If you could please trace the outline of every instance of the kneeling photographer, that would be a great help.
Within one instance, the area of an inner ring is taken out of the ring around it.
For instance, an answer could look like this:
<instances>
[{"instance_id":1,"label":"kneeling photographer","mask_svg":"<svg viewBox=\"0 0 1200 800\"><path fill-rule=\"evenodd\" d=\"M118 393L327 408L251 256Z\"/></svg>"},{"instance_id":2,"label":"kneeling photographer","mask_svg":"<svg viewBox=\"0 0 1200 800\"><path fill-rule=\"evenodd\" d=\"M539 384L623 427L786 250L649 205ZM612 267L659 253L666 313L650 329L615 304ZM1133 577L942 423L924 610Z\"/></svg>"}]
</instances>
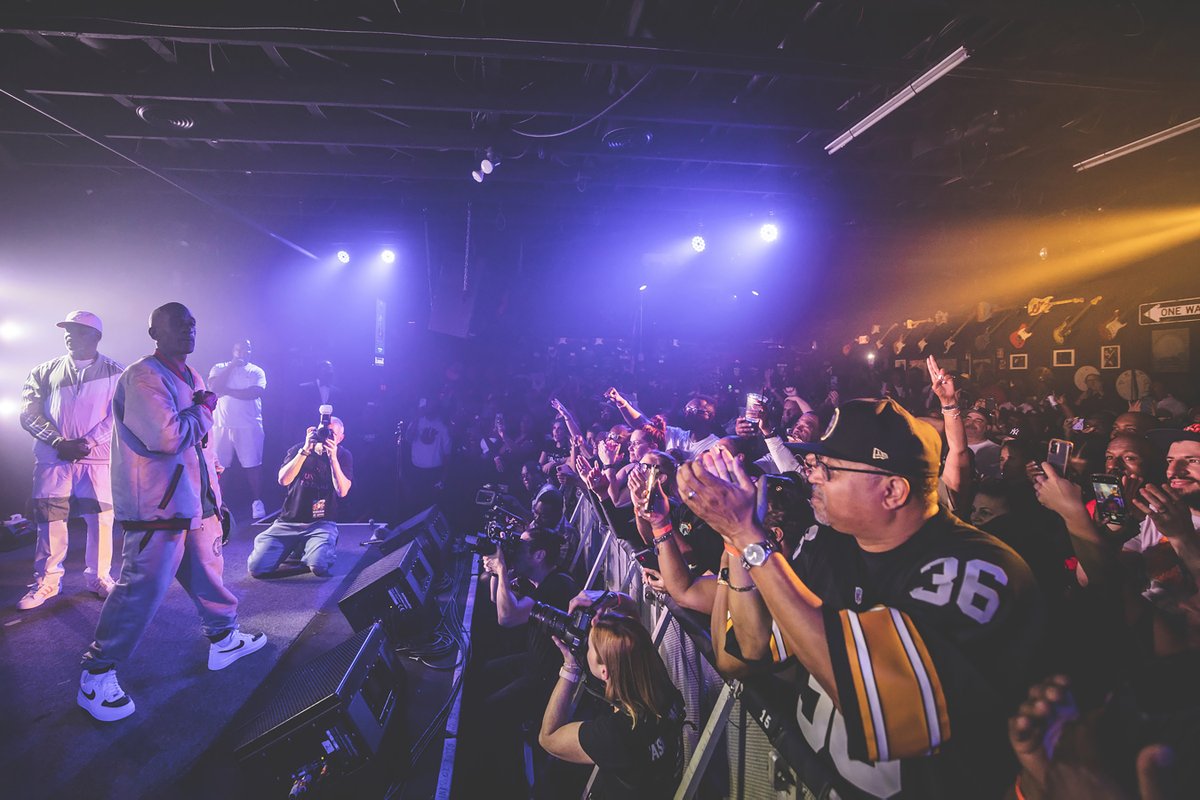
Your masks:
<instances>
[{"instance_id":1,"label":"kneeling photographer","mask_svg":"<svg viewBox=\"0 0 1200 800\"><path fill-rule=\"evenodd\" d=\"M331 406L322 406L320 425L308 428L305 442L290 448L279 472L278 481L287 491L279 518L266 530L256 536L247 567L249 574L255 578L291 574L291 570L280 570L280 566L290 553L299 553L304 566L314 574L322 577L330 575L335 559L338 536L337 520L339 501L350 491L353 475L353 460L350 451L340 446L346 435L341 419L333 416Z\"/></svg>"},{"instance_id":2,"label":"kneeling photographer","mask_svg":"<svg viewBox=\"0 0 1200 800\"><path fill-rule=\"evenodd\" d=\"M521 769L522 760L519 749L523 725L534 721L553 689L562 660L549 632L541 625L530 624L531 611L539 604L565 609L579 589L574 579L558 570L562 547L562 536L535 524L516 537L502 538L495 551L483 558L484 570L490 574L491 593L500 627L513 629L525 626L524 647L519 652L490 659L481 665L482 721L492 738L486 750L488 765L512 780L501 785L514 785L522 782L515 773Z\"/></svg>"},{"instance_id":3,"label":"kneeling photographer","mask_svg":"<svg viewBox=\"0 0 1200 800\"><path fill-rule=\"evenodd\" d=\"M557 636L553 640L564 658L557 681L544 713L538 743L551 755L566 762L597 765L600 769L588 796L594 800L608 798L634 800L671 797L682 777L684 704L646 630L638 620L619 613L604 613L602 601L594 618L574 612L570 624L553 626L569 638L567 643ZM607 702L591 720L570 722L575 685L583 679L586 670L604 686L603 699Z\"/></svg>"}]
</instances>

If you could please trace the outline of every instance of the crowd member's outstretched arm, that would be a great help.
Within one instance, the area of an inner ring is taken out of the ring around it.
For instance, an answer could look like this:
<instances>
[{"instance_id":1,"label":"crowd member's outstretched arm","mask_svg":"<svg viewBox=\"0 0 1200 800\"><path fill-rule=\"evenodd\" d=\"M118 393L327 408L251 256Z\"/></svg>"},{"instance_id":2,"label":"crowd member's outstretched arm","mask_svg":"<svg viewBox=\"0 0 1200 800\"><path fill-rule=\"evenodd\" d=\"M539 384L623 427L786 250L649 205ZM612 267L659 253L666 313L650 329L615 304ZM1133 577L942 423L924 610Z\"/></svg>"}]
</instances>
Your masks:
<instances>
[{"instance_id":1,"label":"crowd member's outstretched arm","mask_svg":"<svg viewBox=\"0 0 1200 800\"><path fill-rule=\"evenodd\" d=\"M644 415L636 408L615 388L610 387L605 394L606 398L616 406L628 424L632 426L636 426L640 422L645 419Z\"/></svg>"},{"instance_id":2,"label":"crowd member's outstretched arm","mask_svg":"<svg viewBox=\"0 0 1200 800\"><path fill-rule=\"evenodd\" d=\"M947 452L942 477L946 487L952 493L957 507L964 506L971 487L972 475L965 431L954 378L951 374L939 367L935 358L929 355L927 363L933 393L940 402L947 444Z\"/></svg>"},{"instance_id":3,"label":"crowd member's outstretched arm","mask_svg":"<svg viewBox=\"0 0 1200 800\"><path fill-rule=\"evenodd\" d=\"M1115 583L1119 566L1118 558L1119 550L1110 538L1105 536L1091 518L1083 502L1080 488L1068 479L1060 476L1052 465L1043 462L1042 473L1034 476L1033 481L1037 498L1042 505L1058 514L1065 522L1073 549L1089 585L1098 585L1102 583Z\"/></svg>"},{"instance_id":4,"label":"crowd member's outstretched arm","mask_svg":"<svg viewBox=\"0 0 1200 800\"><path fill-rule=\"evenodd\" d=\"M678 477L680 489L692 509L721 535L731 547L731 552L740 552L749 544L772 538L761 524L759 492L740 464L719 447L680 467ZM839 692L827 638L822 601L793 572L785 557L776 550L763 565L754 569L753 580L772 616L779 625L789 647L840 709Z\"/></svg>"},{"instance_id":5,"label":"crowd member's outstretched arm","mask_svg":"<svg viewBox=\"0 0 1200 800\"><path fill-rule=\"evenodd\" d=\"M715 578L693 578L675 538L678 534L673 528L669 513L669 506L662 492L654 492L647 507L647 486L644 476L638 472L632 472L629 481L630 489L640 534L656 551L663 588L679 606L707 614L711 613L715 591Z\"/></svg>"}]
</instances>

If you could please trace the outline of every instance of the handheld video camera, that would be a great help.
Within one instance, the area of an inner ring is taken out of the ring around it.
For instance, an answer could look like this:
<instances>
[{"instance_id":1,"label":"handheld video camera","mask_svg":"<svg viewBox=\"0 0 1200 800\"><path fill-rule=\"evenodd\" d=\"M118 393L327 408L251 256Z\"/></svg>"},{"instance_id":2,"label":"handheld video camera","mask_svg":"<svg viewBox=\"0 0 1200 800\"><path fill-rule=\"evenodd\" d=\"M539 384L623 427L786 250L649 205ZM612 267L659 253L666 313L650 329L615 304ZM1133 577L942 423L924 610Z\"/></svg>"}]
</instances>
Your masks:
<instances>
[{"instance_id":1,"label":"handheld video camera","mask_svg":"<svg viewBox=\"0 0 1200 800\"><path fill-rule=\"evenodd\" d=\"M506 564L511 562L517 555L521 539L521 531L508 529L499 523L489 522L485 531L477 536L472 550L481 556L493 556L498 550L502 551Z\"/></svg>"},{"instance_id":2,"label":"handheld video camera","mask_svg":"<svg viewBox=\"0 0 1200 800\"><path fill-rule=\"evenodd\" d=\"M588 636L598 606L581 607L570 613L542 603L535 603L530 615L530 620L543 628L546 632L562 641L576 656L583 657L588 647Z\"/></svg>"},{"instance_id":3,"label":"handheld video camera","mask_svg":"<svg viewBox=\"0 0 1200 800\"><path fill-rule=\"evenodd\" d=\"M323 443L328 441L333 438L332 424L333 407L329 404L323 404L319 406L320 421L313 435L314 443Z\"/></svg>"}]
</instances>

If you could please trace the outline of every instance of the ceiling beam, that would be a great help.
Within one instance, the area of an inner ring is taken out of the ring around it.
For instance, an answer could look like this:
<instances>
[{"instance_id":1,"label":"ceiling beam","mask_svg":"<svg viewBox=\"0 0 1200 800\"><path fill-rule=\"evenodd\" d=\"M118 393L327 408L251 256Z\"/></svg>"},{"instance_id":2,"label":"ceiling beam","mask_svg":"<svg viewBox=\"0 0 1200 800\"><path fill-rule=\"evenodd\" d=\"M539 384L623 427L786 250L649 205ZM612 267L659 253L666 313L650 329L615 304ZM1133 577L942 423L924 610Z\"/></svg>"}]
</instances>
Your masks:
<instances>
[{"instance_id":1,"label":"ceiling beam","mask_svg":"<svg viewBox=\"0 0 1200 800\"><path fill-rule=\"evenodd\" d=\"M586 97L576 88L532 88L519 91L481 91L453 82L410 81L357 72L333 79L327 76L281 78L278 74L188 72L162 69L147 73L131 73L99 62L85 70L63 70L60 65L23 63L4 73L4 84L45 96L114 97L122 96L177 102L340 107L397 110L499 113L527 116L591 117L613 101L608 95ZM837 130L843 123L838 114L813 111L798 104L783 107L774 103L734 103L709 97L639 97L636 93L606 115L607 119L656 123L791 130Z\"/></svg>"}]
</instances>

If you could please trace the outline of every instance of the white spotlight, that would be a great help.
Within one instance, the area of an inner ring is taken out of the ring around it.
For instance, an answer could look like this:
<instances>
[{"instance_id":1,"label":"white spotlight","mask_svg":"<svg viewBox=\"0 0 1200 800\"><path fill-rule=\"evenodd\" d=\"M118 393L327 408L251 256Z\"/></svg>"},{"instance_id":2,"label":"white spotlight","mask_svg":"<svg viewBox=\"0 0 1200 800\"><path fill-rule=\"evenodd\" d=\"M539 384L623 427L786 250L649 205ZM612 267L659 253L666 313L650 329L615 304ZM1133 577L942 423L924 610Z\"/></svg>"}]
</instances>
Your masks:
<instances>
[{"instance_id":1,"label":"white spotlight","mask_svg":"<svg viewBox=\"0 0 1200 800\"><path fill-rule=\"evenodd\" d=\"M350 259L350 255L347 251L343 250L339 250L337 253L337 258L340 263L344 264L349 263Z\"/></svg>"},{"instance_id":2,"label":"white spotlight","mask_svg":"<svg viewBox=\"0 0 1200 800\"><path fill-rule=\"evenodd\" d=\"M474 170L471 172L471 176L476 183L482 183L484 179L484 174L478 170Z\"/></svg>"},{"instance_id":3,"label":"white spotlight","mask_svg":"<svg viewBox=\"0 0 1200 800\"><path fill-rule=\"evenodd\" d=\"M643 292L648 288L648 284L643 284L638 288L639 292Z\"/></svg>"},{"instance_id":4,"label":"white spotlight","mask_svg":"<svg viewBox=\"0 0 1200 800\"><path fill-rule=\"evenodd\" d=\"M706 242L703 236L699 235L694 235L691 240L691 245L694 251L698 253L703 252L706 248Z\"/></svg>"},{"instance_id":5,"label":"white spotlight","mask_svg":"<svg viewBox=\"0 0 1200 800\"><path fill-rule=\"evenodd\" d=\"M777 240L778 236L778 229L776 225L772 223L765 223L760 228L760 236L763 241L768 242L773 242Z\"/></svg>"},{"instance_id":6,"label":"white spotlight","mask_svg":"<svg viewBox=\"0 0 1200 800\"><path fill-rule=\"evenodd\" d=\"M18 414L20 407L20 402L11 398L4 398L0 400L0 418L14 417Z\"/></svg>"},{"instance_id":7,"label":"white spotlight","mask_svg":"<svg viewBox=\"0 0 1200 800\"><path fill-rule=\"evenodd\" d=\"M480 171L485 175L491 175L495 167L499 162L485 157L480 164Z\"/></svg>"},{"instance_id":8,"label":"white spotlight","mask_svg":"<svg viewBox=\"0 0 1200 800\"><path fill-rule=\"evenodd\" d=\"M389 249L384 249L381 254L382 261L386 264L390 264L394 262L396 257L395 252Z\"/></svg>"},{"instance_id":9,"label":"white spotlight","mask_svg":"<svg viewBox=\"0 0 1200 800\"><path fill-rule=\"evenodd\" d=\"M21 337L22 330L21 326L16 321L8 320L0 324L0 341L13 341Z\"/></svg>"}]
</instances>

